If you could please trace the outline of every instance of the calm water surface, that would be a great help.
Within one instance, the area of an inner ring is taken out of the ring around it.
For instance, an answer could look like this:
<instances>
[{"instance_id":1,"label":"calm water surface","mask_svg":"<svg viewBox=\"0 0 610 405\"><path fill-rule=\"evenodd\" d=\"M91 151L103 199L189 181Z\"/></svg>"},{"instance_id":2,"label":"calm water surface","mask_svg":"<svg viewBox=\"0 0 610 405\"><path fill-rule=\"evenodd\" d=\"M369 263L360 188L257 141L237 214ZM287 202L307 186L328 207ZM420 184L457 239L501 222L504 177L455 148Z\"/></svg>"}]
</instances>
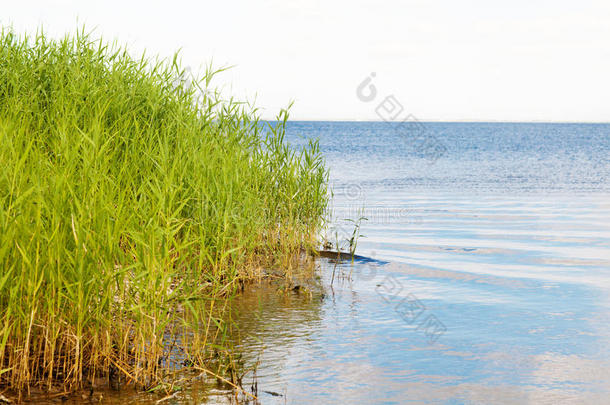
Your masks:
<instances>
[{"instance_id":1,"label":"calm water surface","mask_svg":"<svg viewBox=\"0 0 610 405\"><path fill-rule=\"evenodd\" d=\"M289 130L295 143L299 133L319 137L329 164L335 193L335 226L340 234L349 234L353 226L340 219L364 216L358 253L376 261L356 261L351 280L336 281L308 324L300 320L300 310L291 312L281 324L290 336L278 344L271 335L262 335L264 343L273 348L261 364L270 364L263 379L274 391L286 392L287 403L599 403L610 402L610 125L433 123L416 128L384 123L302 123L294 123ZM331 265L321 265L327 287ZM441 153L430 153L426 146L441 146ZM269 307L269 318L285 313ZM344 272L350 273L350 264L343 264ZM273 399L263 397L263 402L275 403Z\"/></svg>"},{"instance_id":2,"label":"calm water surface","mask_svg":"<svg viewBox=\"0 0 610 405\"><path fill-rule=\"evenodd\" d=\"M359 259L352 263L319 259L320 288L308 293L279 294L272 286L253 288L235 302L240 344L246 364L257 365L258 396L261 404L355 403L427 403L460 404L520 403L552 404L609 403L610 389L610 125L469 123L425 123L417 130L396 124L339 122L291 122L287 138L296 145L306 142L303 137L319 137L331 174L334 193L332 234L349 237L354 225L342 219L364 217L358 247ZM168 403L234 403L225 389L206 390L203 382L190 387ZM244 379L247 387L255 374L250 372ZM442 153L429 153L433 142Z\"/></svg>"}]
</instances>

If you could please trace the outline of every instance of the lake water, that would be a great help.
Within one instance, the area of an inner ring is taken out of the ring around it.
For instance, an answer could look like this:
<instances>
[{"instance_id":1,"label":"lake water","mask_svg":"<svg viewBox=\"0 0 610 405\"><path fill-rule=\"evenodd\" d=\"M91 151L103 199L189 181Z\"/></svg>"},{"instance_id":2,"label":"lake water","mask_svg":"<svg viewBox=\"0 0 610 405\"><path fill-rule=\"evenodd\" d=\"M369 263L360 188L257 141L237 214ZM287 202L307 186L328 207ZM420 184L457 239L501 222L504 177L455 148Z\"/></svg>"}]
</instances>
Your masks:
<instances>
[{"instance_id":1,"label":"lake water","mask_svg":"<svg viewBox=\"0 0 610 405\"><path fill-rule=\"evenodd\" d=\"M364 217L357 253L376 261L357 260L353 269L346 263L344 272L352 271L352 281L335 281L329 297L321 303L315 321L300 324L301 335L284 344L266 343L289 359L274 365L265 380L274 391L286 390L287 403L586 403L607 403L610 392L610 125L474 123L428 123L418 124L301 122L290 125L291 142L299 142L298 133L319 138L329 165L334 189L335 232L349 237L354 225L340 219ZM290 322L282 322L290 334ZM328 276L329 265L321 269Z\"/></svg>"},{"instance_id":2,"label":"lake water","mask_svg":"<svg viewBox=\"0 0 610 405\"><path fill-rule=\"evenodd\" d=\"M271 285L252 288L234 302L239 333L234 341L247 366L257 368L244 377L245 388L255 381L260 404L374 404L435 403L450 404L554 404L609 403L610 383L610 125L474 123L421 123L290 122L287 139L298 146L308 137L318 138L331 171L334 219L327 233L345 245L355 225L342 219L363 217L355 262L318 259L317 284L305 291L283 294ZM235 403L229 390L197 382L167 403ZM145 402L142 396L129 400Z\"/></svg>"}]
</instances>

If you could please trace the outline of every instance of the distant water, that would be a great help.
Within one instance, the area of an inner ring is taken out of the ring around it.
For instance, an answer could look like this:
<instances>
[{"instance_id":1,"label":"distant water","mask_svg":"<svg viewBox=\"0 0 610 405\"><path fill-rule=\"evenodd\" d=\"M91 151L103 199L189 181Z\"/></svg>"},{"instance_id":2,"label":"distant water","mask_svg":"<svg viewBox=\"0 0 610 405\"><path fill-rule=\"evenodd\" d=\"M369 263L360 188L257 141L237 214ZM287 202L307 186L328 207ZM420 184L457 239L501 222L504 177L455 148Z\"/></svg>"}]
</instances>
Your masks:
<instances>
[{"instance_id":1,"label":"distant water","mask_svg":"<svg viewBox=\"0 0 610 405\"><path fill-rule=\"evenodd\" d=\"M305 137L318 138L331 171L331 182L334 192L334 222L348 232L351 225L340 219L367 216L361 227L365 237L359 240L360 253L374 253L381 259L419 263L448 270L467 263L469 273L490 263L496 269L519 264L521 271L539 272L551 266L592 266L609 268L610 188L610 124L468 123L421 123L416 127L380 122L292 122L289 127L288 142L302 146ZM453 247L468 247L468 260ZM441 147L439 153L429 152L430 145Z\"/></svg>"},{"instance_id":2,"label":"distant water","mask_svg":"<svg viewBox=\"0 0 610 405\"><path fill-rule=\"evenodd\" d=\"M292 122L289 126L289 142L302 145L303 140L299 135L319 137L327 160L332 170L332 178L337 186L354 183L366 188L367 193L375 191L404 192L424 191L461 192L501 193L532 192L545 193L565 191L571 193L610 192L610 124L466 123L436 123L402 124L379 122ZM436 145L443 146L445 150L435 156L429 149Z\"/></svg>"},{"instance_id":3,"label":"distant water","mask_svg":"<svg viewBox=\"0 0 610 405\"><path fill-rule=\"evenodd\" d=\"M252 288L234 302L239 332L234 338L247 366L257 369L243 377L246 388L256 378L260 404L421 404L608 404L610 400L610 125L473 123L426 123L413 127L382 123L338 122L291 122L288 127L287 141L299 146L309 138L318 138L332 175L334 220L328 233L344 240L350 237L354 224L343 219L363 216L357 254L364 256L352 263L319 259L320 290L283 294L272 288ZM229 390L194 384L172 400L176 403L233 403Z\"/></svg>"}]
</instances>

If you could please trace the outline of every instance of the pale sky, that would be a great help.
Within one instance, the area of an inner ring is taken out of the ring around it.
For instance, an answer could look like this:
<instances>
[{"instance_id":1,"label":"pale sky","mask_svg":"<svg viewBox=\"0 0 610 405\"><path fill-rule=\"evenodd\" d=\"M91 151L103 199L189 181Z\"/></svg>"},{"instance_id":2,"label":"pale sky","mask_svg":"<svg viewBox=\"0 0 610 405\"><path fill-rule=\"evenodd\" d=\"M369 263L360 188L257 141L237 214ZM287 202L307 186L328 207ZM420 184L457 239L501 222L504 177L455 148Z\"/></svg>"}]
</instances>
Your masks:
<instances>
[{"instance_id":1,"label":"pale sky","mask_svg":"<svg viewBox=\"0 0 610 405\"><path fill-rule=\"evenodd\" d=\"M183 64L196 70L213 60L215 66L235 65L232 69L218 77L216 84L223 87L225 94L256 101L265 118L270 118L294 99L291 119L334 120L376 120L375 106L385 97L393 94L406 113L423 120L587 121L610 122L610 0L514 0L510 1L476 0L417 0L395 1L352 0L346 1L296 0L190 2L186 1L8 1L2 0L0 8L0 24L13 26L18 33L34 33L41 24L50 35L58 37L83 25L107 39L117 39L137 53L144 49L149 53L168 57L181 47ZM371 102L363 102L356 95L356 87L373 71L376 75L372 82L377 90L377 97Z\"/></svg>"}]
</instances>

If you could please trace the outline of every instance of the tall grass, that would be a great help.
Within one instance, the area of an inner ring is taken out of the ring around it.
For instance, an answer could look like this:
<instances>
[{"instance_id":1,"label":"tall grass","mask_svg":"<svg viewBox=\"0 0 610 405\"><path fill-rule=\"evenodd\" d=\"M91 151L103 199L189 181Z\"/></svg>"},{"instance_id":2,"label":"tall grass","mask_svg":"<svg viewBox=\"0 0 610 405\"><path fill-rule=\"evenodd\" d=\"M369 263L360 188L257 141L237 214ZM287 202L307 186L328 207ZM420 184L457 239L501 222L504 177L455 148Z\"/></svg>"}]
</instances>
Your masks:
<instances>
[{"instance_id":1,"label":"tall grass","mask_svg":"<svg viewBox=\"0 0 610 405\"><path fill-rule=\"evenodd\" d=\"M149 387L159 381L172 325L188 326L196 336L183 348L188 355L205 350L210 343L202 327L209 319L202 309L202 298L231 293L241 280L256 277L263 266L286 266L294 254L314 243L327 205L327 174L316 142L296 152L283 141L287 114L284 110L273 125L264 124L249 104L221 100L219 94L209 90L197 101L198 89L208 90L214 71L205 72L191 89L174 83L183 71L176 57L167 62L132 58L125 48L95 39L82 31L55 41L40 33L33 37L19 36L3 28L0 39L0 385L23 393L33 386L50 387L60 381L65 389L74 389L95 376L122 375L126 380Z\"/></svg>"}]
</instances>

